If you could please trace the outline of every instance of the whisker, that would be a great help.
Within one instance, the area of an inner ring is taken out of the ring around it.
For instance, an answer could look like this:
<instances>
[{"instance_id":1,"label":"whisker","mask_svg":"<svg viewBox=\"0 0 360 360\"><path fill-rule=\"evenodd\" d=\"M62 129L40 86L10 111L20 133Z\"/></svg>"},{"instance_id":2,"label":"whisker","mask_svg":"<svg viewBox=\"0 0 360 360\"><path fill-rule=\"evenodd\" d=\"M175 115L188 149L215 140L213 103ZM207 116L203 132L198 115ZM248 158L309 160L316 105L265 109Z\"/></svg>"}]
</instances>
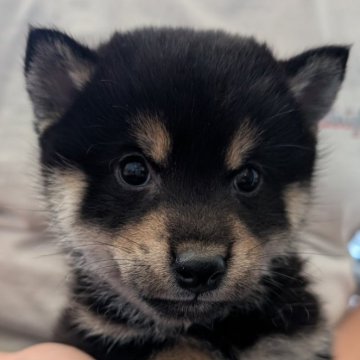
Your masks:
<instances>
[{"instance_id":1,"label":"whisker","mask_svg":"<svg viewBox=\"0 0 360 360\"><path fill-rule=\"evenodd\" d=\"M281 111L271 116L264 119L265 121L274 119L275 118L295 112L297 110L291 109L285 111ZM285 107L282 109L286 109L286 105Z\"/></svg>"},{"instance_id":2,"label":"whisker","mask_svg":"<svg viewBox=\"0 0 360 360\"><path fill-rule=\"evenodd\" d=\"M314 149L310 147L300 146L302 145L290 144L279 144L275 145L271 145L262 147L265 149L288 148L294 148L302 150L311 151L315 150Z\"/></svg>"},{"instance_id":3,"label":"whisker","mask_svg":"<svg viewBox=\"0 0 360 360\"><path fill-rule=\"evenodd\" d=\"M149 265L143 264L135 264L130 266L125 264L124 265L129 267L129 269L131 269L135 267L149 267ZM107 268L112 268L118 270L118 268L116 266L112 265L106 265L104 266L95 268L97 269L95 270L99 270Z\"/></svg>"}]
</instances>

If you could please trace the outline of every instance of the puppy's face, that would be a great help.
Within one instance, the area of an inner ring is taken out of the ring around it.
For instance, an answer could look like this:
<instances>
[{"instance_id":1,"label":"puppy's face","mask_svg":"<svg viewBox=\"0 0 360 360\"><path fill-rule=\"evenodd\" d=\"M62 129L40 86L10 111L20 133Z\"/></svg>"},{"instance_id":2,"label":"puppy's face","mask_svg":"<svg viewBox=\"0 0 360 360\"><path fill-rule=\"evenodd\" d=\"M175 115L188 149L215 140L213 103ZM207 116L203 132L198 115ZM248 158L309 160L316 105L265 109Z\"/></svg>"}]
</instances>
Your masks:
<instances>
[{"instance_id":1,"label":"puppy's face","mask_svg":"<svg viewBox=\"0 0 360 360\"><path fill-rule=\"evenodd\" d=\"M33 102L40 141L45 190L63 246L73 257L72 263L106 280L120 293L147 311L168 318L180 318L198 321L218 316L231 304L241 301L259 289L259 282L273 258L284 254L291 249L291 239L301 220L308 197L315 156L316 123L330 108L343 78L348 50L339 46L313 50L283 62L275 60L268 49L252 40L231 36L223 33L149 29L117 35L94 52L61 33L49 30L32 30L29 39L25 68L28 90Z\"/></svg>"}]
</instances>

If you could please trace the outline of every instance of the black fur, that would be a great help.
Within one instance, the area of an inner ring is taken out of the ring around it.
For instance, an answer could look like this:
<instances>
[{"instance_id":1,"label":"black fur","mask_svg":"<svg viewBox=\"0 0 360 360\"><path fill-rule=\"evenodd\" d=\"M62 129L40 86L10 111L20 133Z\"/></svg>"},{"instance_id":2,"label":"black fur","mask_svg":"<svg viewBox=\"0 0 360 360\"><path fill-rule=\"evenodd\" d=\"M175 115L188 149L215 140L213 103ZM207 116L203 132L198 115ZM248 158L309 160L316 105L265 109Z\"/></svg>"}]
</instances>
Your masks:
<instances>
[{"instance_id":1,"label":"black fur","mask_svg":"<svg viewBox=\"0 0 360 360\"><path fill-rule=\"evenodd\" d=\"M105 338L107 337L90 335L85 330L79 330L78 327L72 324L71 316L65 313L62 318L59 326L56 331L56 340L63 343L73 346L84 351L96 359L105 360L116 360L120 359L125 360L148 360L154 353L172 346L176 342L172 339L168 339L163 341L149 340L130 341L125 343L117 343L112 339Z\"/></svg>"},{"instance_id":2,"label":"black fur","mask_svg":"<svg viewBox=\"0 0 360 360\"><path fill-rule=\"evenodd\" d=\"M301 273L302 269L302 262L295 256L287 258L275 258L268 275L264 276L261 281L265 289L262 295L262 301L256 305L251 303L243 304L232 304L232 309L227 316L205 326L198 324L194 324L188 329L179 330L178 335L196 339L204 343L214 351L221 352L225 359L236 360L234 349L243 350L252 346L262 337L274 335L284 335L290 338L299 333L312 332L321 320L320 305L315 296L306 290L308 282ZM89 336L71 326L71 318L66 314L62 321L62 326L68 327L58 332L67 334L66 342L85 350L97 359L111 360L116 359L121 355L123 360L138 359L145 359L152 353L172 346L177 343L171 336L165 341L158 342L145 339L140 345L132 342L115 345L111 343L111 339ZM74 284L73 294L93 312L104 317L110 323L130 324L134 326L153 328L154 323L145 319L135 324L131 319L124 317L116 306L128 307L132 304L122 304L118 297L108 289L108 296L95 296L99 286L97 282L93 282L84 275L79 274ZM111 350L104 355L98 355L99 348L107 347L111 344Z\"/></svg>"},{"instance_id":3,"label":"black fur","mask_svg":"<svg viewBox=\"0 0 360 360\"><path fill-rule=\"evenodd\" d=\"M96 54L88 48L86 46L80 45L74 40L70 37L63 33L55 30L45 29L47 30L34 28L31 27L29 33L28 42L29 46L27 46L26 51L24 62L24 70L26 75L29 71L34 59L37 55L37 51L42 50L37 48L37 44L40 44L44 42L54 45L57 42L63 43L70 47L77 57L87 60L96 61ZM63 60L60 57L58 60L59 61Z\"/></svg>"},{"instance_id":4,"label":"black fur","mask_svg":"<svg viewBox=\"0 0 360 360\"><path fill-rule=\"evenodd\" d=\"M233 348L245 349L255 344L258 339L271 335L282 334L290 337L299 332L312 331L317 325L320 319L319 303L315 296L306 291L307 281L301 274L302 264L296 257L275 259L268 275L261 280L266 289L263 298L263 302L258 306L242 308L235 308L226 318L215 322L211 330L195 324L189 331L190 335L212 343L215 348L219 348L224 354L226 359L235 359L231 352Z\"/></svg>"},{"instance_id":5,"label":"black fur","mask_svg":"<svg viewBox=\"0 0 360 360\"><path fill-rule=\"evenodd\" d=\"M119 324L146 331L146 336L124 341L92 334L91 329L80 328L71 309L66 312L58 329L59 340L79 347L99 359L148 359L159 351L176 346L178 338L187 338L225 359L236 359L237 353L251 348L268 336L285 336L291 341L302 336L313 336L322 324L321 304L308 288L308 282L302 271L302 263L293 251L294 235L285 192L293 185L309 194L316 155L316 123L329 109L343 80L349 48L332 46L312 50L286 61L276 60L266 45L257 43L254 39L235 36L218 31L196 31L185 29L148 29L114 34L110 41L93 51L58 31L32 29L29 36L25 62L27 85L35 110L46 194L50 199L67 188L53 188L54 176L61 177L63 173L81 173L86 183L83 196L74 215L79 226L99 229L111 241L126 225L136 227L149 214L166 208L166 236L158 241L166 241L169 251L161 256L168 265L174 260L176 249L183 244L200 243L204 248L214 246L223 247L228 267L233 266L239 256L236 244L245 240L244 235L235 236L230 219L240 221L264 248L276 236L283 238L281 251L266 254L268 261L252 272L263 271L258 281L234 284L230 298L204 302L201 312L197 306L200 294L189 307L181 302L189 294L170 283L165 292L156 286L163 281L152 267L157 262L141 264L142 259L135 259L143 268L135 268L130 278L139 300L154 310L159 318L179 321L179 325L168 331L157 317L147 316L123 295L111 281L91 268L90 250L83 245L73 247L77 240L72 228L60 227L73 270L71 300L87 308L90 314L102 318L109 324ZM114 175L123 154L141 151L133 135L134 119L140 114L159 118L171 138L171 148L166 165L147 158L153 173L153 185L133 190L121 186ZM256 135L253 146L244 155L243 164L253 165L261 173L261 186L251 195L237 193L232 185L234 177L240 169L228 169L226 162L227 151L238 129L247 122ZM111 244L98 242L95 231L91 247L95 243L110 252ZM323 349L303 349L312 360ZM121 243L128 255L132 239L123 238ZM138 278L147 280L153 286L137 288ZM56 223L61 224L64 220L52 206ZM140 244L145 259L152 251ZM167 295L180 300L160 300ZM52 49L50 57L43 49ZM267 349L262 358L267 359Z\"/></svg>"}]
</instances>

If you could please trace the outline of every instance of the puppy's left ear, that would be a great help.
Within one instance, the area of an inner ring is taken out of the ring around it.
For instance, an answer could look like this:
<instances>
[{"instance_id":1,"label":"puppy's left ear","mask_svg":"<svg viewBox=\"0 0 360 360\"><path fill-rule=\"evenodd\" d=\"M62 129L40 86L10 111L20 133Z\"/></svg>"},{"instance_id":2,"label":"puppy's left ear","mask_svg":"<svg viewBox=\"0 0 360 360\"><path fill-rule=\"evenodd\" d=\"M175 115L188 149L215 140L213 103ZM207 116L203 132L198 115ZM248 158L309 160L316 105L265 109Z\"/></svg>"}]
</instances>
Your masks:
<instances>
[{"instance_id":1,"label":"puppy's left ear","mask_svg":"<svg viewBox=\"0 0 360 360\"><path fill-rule=\"evenodd\" d=\"M90 79L94 71L97 60L97 56L96 52L79 43L64 33L51 29L43 29L31 28L29 33L24 66L27 89L33 104L35 116L35 128L40 133L60 119L73 102L76 96Z\"/></svg>"},{"instance_id":2,"label":"puppy's left ear","mask_svg":"<svg viewBox=\"0 0 360 360\"><path fill-rule=\"evenodd\" d=\"M343 46L327 46L310 50L305 52L286 61L281 62L285 69L288 79L289 86L294 96L311 126L315 125L317 121L321 120L331 108L345 75L346 66L350 48Z\"/></svg>"}]
</instances>

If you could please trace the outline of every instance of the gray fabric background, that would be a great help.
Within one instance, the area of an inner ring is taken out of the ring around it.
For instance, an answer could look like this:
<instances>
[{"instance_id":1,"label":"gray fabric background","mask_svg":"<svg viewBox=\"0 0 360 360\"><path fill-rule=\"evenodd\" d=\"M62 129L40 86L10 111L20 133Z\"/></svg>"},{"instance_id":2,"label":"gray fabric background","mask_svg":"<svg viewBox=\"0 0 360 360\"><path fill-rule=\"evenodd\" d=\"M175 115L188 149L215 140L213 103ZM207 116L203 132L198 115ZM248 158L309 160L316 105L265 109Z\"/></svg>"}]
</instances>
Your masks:
<instances>
[{"instance_id":1,"label":"gray fabric background","mask_svg":"<svg viewBox=\"0 0 360 360\"><path fill-rule=\"evenodd\" d=\"M199 28L218 28L242 34L255 35L258 39L268 41L279 56L286 57L313 46L331 43L354 44L349 64L349 73L333 113L322 122L320 147L325 155L318 164L317 190L313 209L303 239L304 255L310 259L311 273L317 281L317 288L323 297L333 323L341 316L353 287L350 262L347 256L345 244L360 225L360 122L359 118L360 80L360 2L348 0L271 0L195 0L117 0L100 1L68 0L59 1L31 0L0 0L0 289L0 350L14 349L48 338L53 324L64 301L64 286L66 282L66 270L58 251L44 233L44 215L36 191L36 140L31 127L31 108L23 86L22 61L28 25L56 26L69 32L91 45L107 38L113 30L124 30L138 26L151 25L189 26Z\"/></svg>"}]
</instances>

